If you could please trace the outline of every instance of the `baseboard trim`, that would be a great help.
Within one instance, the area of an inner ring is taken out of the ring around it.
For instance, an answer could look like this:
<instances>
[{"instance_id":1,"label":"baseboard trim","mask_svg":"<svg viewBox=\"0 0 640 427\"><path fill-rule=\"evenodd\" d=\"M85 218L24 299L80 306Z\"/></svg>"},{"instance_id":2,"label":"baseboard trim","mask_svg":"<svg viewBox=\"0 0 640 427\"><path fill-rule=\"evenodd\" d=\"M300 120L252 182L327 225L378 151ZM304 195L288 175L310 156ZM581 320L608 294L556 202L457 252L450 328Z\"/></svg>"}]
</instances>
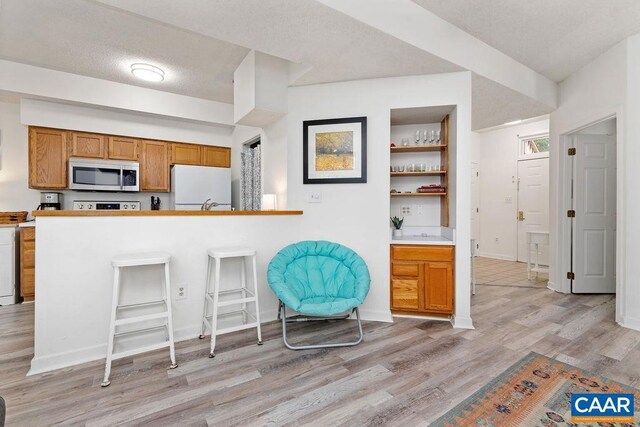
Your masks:
<instances>
[{"instance_id":1,"label":"baseboard trim","mask_svg":"<svg viewBox=\"0 0 640 427\"><path fill-rule=\"evenodd\" d=\"M635 330L640 331L640 318L636 318L628 316L623 316L621 320L618 324L626 328Z\"/></svg>"},{"instance_id":2,"label":"baseboard trim","mask_svg":"<svg viewBox=\"0 0 640 427\"><path fill-rule=\"evenodd\" d=\"M393 319L390 310L386 311L360 309L360 312L362 320L371 321L376 321L388 323L392 323Z\"/></svg>"},{"instance_id":3,"label":"baseboard trim","mask_svg":"<svg viewBox=\"0 0 640 427\"><path fill-rule=\"evenodd\" d=\"M509 261L513 261L513 262L517 261L517 258L512 256L507 256L498 254L488 253L478 251L476 254L477 257L481 257L493 259Z\"/></svg>"},{"instance_id":4,"label":"baseboard trim","mask_svg":"<svg viewBox=\"0 0 640 427\"><path fill-rule=\"evenodd\" d=\"M454 328L461 329L468 329L472 330L476 328L473 325L472 319L469 317L462 317L454 315L451 320L451 322Z\"/></svg>"}]
</instances>

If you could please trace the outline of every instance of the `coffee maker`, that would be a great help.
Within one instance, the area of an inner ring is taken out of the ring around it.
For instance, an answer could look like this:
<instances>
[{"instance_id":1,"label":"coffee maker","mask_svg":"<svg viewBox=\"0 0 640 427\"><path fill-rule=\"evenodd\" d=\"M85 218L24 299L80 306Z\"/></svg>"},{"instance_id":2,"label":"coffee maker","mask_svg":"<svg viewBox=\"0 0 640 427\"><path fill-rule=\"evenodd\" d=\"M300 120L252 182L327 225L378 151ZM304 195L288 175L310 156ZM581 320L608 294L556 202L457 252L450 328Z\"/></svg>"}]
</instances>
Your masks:
<instances>
[{"instance_id":1,"label":"coffee maker","mask_svg":"<svg viewBox=\"0 0 640 427\"><path fill-rule=\"evenodd\" d=\"M38 210L60 210L62 205L62 193L52 192L41 192L41 202L39 206L38 205Z\"/></svg>"}]
</instances>

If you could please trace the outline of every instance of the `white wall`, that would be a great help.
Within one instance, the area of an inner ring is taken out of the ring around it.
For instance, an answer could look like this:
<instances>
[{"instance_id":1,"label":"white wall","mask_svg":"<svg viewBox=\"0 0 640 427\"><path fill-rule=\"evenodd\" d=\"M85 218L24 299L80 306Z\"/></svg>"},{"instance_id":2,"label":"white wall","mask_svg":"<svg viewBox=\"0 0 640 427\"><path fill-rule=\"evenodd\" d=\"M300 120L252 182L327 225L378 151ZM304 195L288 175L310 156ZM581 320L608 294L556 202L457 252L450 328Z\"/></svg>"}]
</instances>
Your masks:
<instances>
[{"instance_id":1,"label":"white wall","mask_svg":"<svg viewBox=\"0 0 640 427\"><path fill-rule=\"evenodd\" d=\"M288 207L304 209L302 230L304 238L333 240L347 245L363 256L369 267L372 279L371 289L361 311L367 319L390 320L389 296L389 238L390 188L389 173L390 109L440 105L457 105L457 128L452 136L456 139L457 149L452 151L456 156L449 161L464 165L470 164L469 151L471 118L470 103L471 87L470 72L446 74L365 80L330 84L295 87L289 89L288 140ZM324 119L367 115L368 123L367 159L368 175L366 184L303 185L302 146L302 124L304 120ZM469 261L469 167L459 167L456 172L458 198L455 212L456 238L459 243L456 248L456 315L454 324L459 327L472 327L470 316ZM310 191L321 192L322 203L307 203Z\"/></svg>"},{"instance_id":2,"label":"white wall","mask_svg":"<svg viewBox=\"0 0 640 427\"><path fill-rule=\"evenodd\" d=\"M616 45L561 83L559 108L551 114L551 158L550 167L551 183L558 182L557 186L551 185L550 211L551 266L549 287L564 292L570 292L570 284L566 277L570 262L570 220L563 214L570 207L568 182L570 175L566 153L568 134L609 117L617 117L617 234L616 253L617 307L616 320L623 325L640 330L640 290L637 285L640 272L640 265L636 261L640 256L640 240L636 238L640 233L634 213L640 206L640 197L637 191L637 179L635 171L640 161L640 148L637 143L640 137L640 122L636 119L640 114L640 84L637 79L640 74L640 35L636 35Z\"/></svg>"},{"instance_id":3,"label":"white wall","mask_svg":"<svg viewBox=\"0 0 640 427\"><path fill-rule=\"evenodd\" d=\"M519 137L549 132L549 119L545 119L537 121L486 131L475 132L474 143L480 166L480 178L479 251L477 255L513 261L517 259L517 166L519 154Z\"/></svg>"},{"instance_id":4,"label":"white wall","mask_svg":"<svg viewBox=\"0 0 640 427\"><path fill-rule=\"evenodd\" d=\"M20 123L20 108L18 104L0 102L0 211L30 211L36 208L40 201L40 191L28 189L28 128Z\"/></svg>"}]
</instances>

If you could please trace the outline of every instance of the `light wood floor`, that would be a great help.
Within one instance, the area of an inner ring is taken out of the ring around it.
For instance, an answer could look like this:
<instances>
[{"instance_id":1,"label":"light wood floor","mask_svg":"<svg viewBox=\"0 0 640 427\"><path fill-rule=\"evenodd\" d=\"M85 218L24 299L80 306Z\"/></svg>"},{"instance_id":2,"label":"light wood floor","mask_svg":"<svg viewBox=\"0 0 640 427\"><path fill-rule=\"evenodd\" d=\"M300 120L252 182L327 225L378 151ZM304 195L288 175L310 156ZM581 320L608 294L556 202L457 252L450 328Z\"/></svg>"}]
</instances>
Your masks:
<instances>
[{"instance_id":1,"label":"light wood floor","mask_svg":"<svg viewBox=\"0 0 640 427\"><path fill-rule=\"evenodd\" d=\"M530 351L535 351L636 387L640 387L640 333L619 327L614 323L614 300L612 296L582 296L558 294L546 289L512 287L478 286L473 302L474 330L454 330L448 323L402 319L393 324L366 322L365 343L353 348L296 352L285 349L280 338L279 324L265 325L264 346L256 347L253 333L242 332L220 337L216 359L208 359L207 342L195 339L177 344L179 368L167 371L168 357L163 350L115 362L110 388L99 388L104 364L97 362L33 377L25 377L32 354L33 304L0 308L0 393L8 403L8 425L114 425L122 423L164 425L404 425L425 425L457 404ZM299 326L317 339L327 335L326 325L311 324ZM348 339L352 321L333 325L333 331Z\"/></svg>"},{"instance_id":2,"label":"light wood floor","mask_svg":"<svg viewBox=\"0 0 640 427\"><path fill-rule=\"evenodd\" d=\"M536 276L533 272L530 281L527 275L527 267L526 263L502 260L480 257L475 257L476 283L494 286L504 286L531 287L542 288L547 287L548 279L548 274L544 273L540 273Z\"/></svg>"}]
</instances>

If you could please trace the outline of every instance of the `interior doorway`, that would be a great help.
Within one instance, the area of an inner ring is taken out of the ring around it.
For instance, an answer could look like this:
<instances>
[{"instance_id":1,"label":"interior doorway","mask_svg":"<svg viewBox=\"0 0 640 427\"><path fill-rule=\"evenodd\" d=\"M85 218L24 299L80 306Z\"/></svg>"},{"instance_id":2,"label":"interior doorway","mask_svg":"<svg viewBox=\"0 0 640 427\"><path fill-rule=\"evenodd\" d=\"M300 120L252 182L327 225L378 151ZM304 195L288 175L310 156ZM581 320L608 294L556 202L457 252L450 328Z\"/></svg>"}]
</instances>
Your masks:
<instances>
[{"instance_id":1,"label":"interior doorway","mask_svg":"<svg viewBox=\"0 0 640 427\"><path fill-rule=\"evenodd\" d=\"M527 252L534 250L529 243L527 234L533 232L548 233L549 227L549 157L537 157L539 158L523 159L518 160L517 202L518 210L517 235L517 261L526 263L530 260L537 260L540 265L548 266L548 245L538 245L538 252L531 254Z\"/></svg>"},{"instance_id":2,"label":"interior doorway","mask_svg":"<svg viewBox=\"0 0 640 427\"><path fill-rule=\"evenodd\" d=\"M616 228L617 204L616 193L617 189L616 178L616 119L612 118L588 127L570 135L570 148L569 152L572 172L571 205L568 215L572 217L571 224L571 267L570 276L572 293L616 293Z\"/></svg>"}]
</instances>

